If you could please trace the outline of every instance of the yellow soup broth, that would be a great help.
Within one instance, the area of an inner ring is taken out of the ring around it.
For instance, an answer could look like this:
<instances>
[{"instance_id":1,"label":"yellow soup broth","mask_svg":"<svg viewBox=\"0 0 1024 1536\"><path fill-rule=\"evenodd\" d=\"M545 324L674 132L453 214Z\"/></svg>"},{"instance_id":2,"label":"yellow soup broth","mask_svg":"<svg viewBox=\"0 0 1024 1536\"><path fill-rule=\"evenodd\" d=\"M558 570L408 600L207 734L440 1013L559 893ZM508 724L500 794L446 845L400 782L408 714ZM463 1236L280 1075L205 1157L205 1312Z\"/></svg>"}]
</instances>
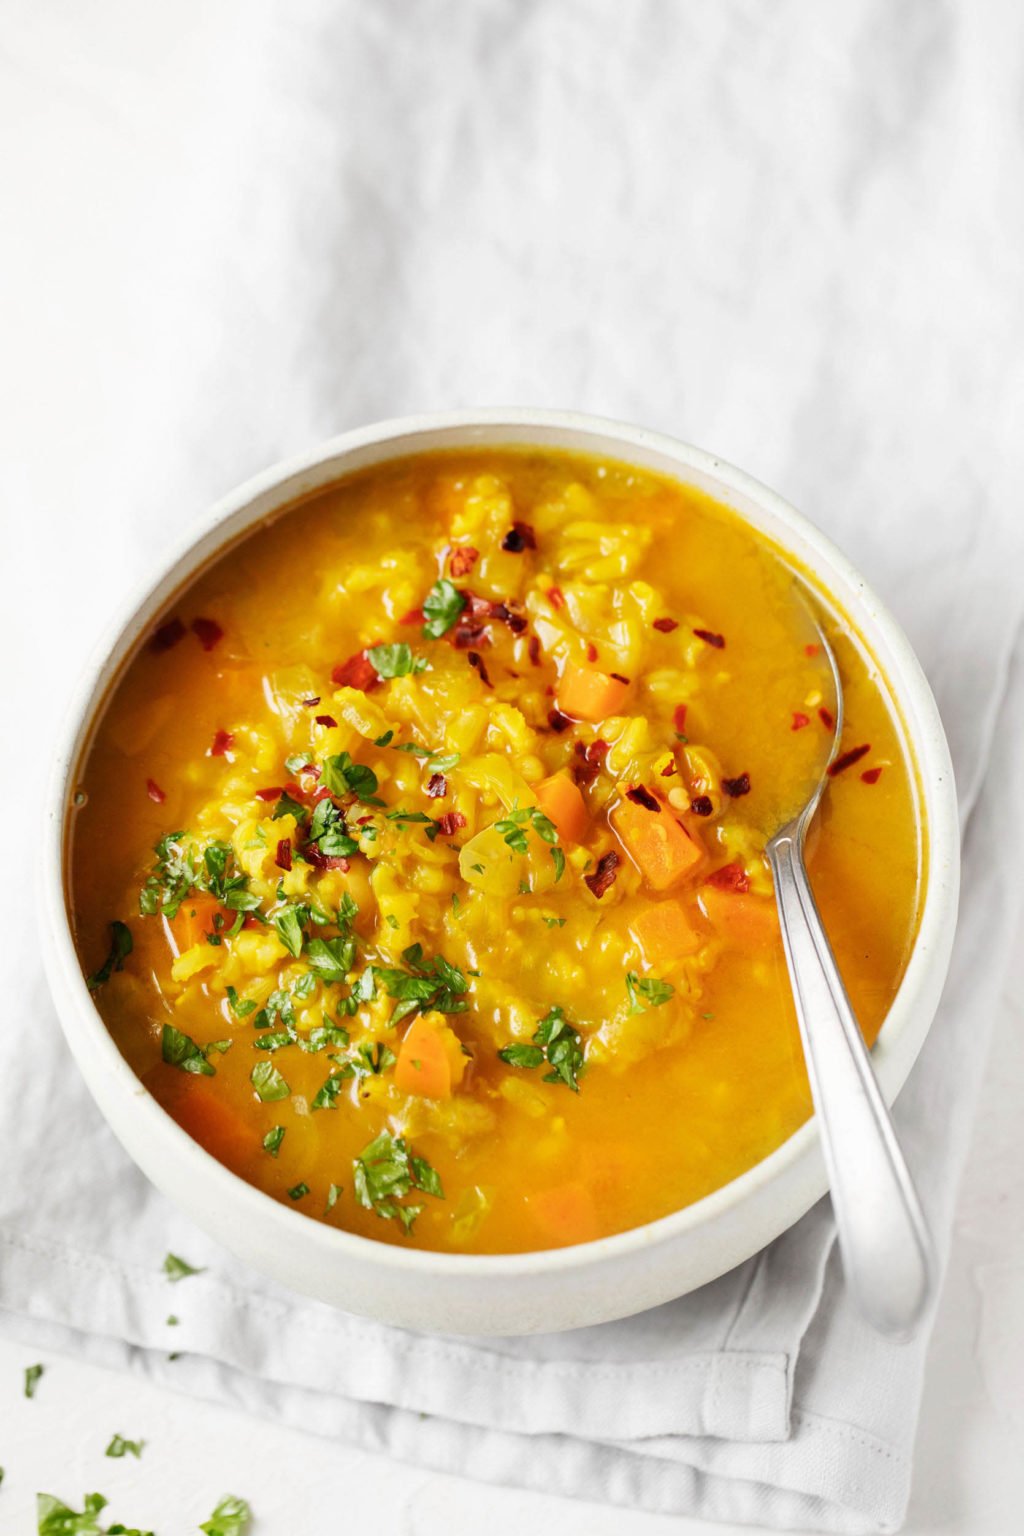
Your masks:
<instances>
[{"instance_id":1,"label":"yellow soup broth","mask_svg":"<svg viewBox=\"0 0 1024 1536\"><path fill-rule=\"evenodd\" d=\"M810 1114L809 1097L763 846L822 766L830 743L828 670L781 556L734 514L696 491L618 464L553 452L477 450L412 458L344 480L249 534L184 590L116 684L89 750L72 827L73 912L80 958L112 1037L150 1092L186 1130L243 1179L314 1218L381 1240L447 1251L508 1252L582 1242L661 1217L713 1191L777 1148ZM869 1041L896 995L915 931L923 854L915 786L881 678L847 628L827 620L844 679L846 766L831 779L808 850L812 879L844 977Z\"/></svg>"}]
</instances>

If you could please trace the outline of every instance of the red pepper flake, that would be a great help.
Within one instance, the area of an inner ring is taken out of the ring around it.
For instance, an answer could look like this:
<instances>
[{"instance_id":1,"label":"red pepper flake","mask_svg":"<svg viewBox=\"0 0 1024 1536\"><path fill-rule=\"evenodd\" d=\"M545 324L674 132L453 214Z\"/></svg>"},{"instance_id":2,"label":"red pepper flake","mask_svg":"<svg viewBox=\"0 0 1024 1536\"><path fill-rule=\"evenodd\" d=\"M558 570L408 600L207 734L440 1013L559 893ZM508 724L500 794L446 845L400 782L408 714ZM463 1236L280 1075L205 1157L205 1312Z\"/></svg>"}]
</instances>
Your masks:
<instances>
[{"instance_id":1,"label":"red pepper flake","mask_svg":"<svg viewBox=\"0 0 1024 1536\"><path fill-rule=\"evenodd\" d=\"M678 771L677 764L673 761L661 770L660 776L665 777L670 777L675 775Z\"/></svg>"},{"instance_id":2,"label":"red pepper flake","mask_svg":"<svg viewBox=\"0 0 1024 1536\"><path fill-rule=\"evenodd\" d=\"M626 790L626 797L633 802L654 813L660 813L661 807L656 798L644 786L635 785Z\"/></svg>"},{"instance_id":3,"label":"red pepper flake","mask_svg":"<svg viewBox=\"0 0 1024 1536\"><path fill-rule=\"evenodd\" d=\"M520 605L515 600L511 599L493 605L491 612L492 617L506 624L513 634L519 635L526 631L528 620Z\"/></svg>"},{"instance_id":4,"label":"red pepper flake","mask_svg":"<svg viewBox=\"0 0 1024 1536\"><path fill-rule=\"evenodd\" d=\"M342 856L330 856L322 854L315 843L310 842L305 845L303 852L304 858L318 870L338 870L346 873L350 867L349 858Z\"/></svg>"},{"instance_id":5,"label":"red pepper flake","mask_svg":"<svg viewBox=\"0 0 1024 1536\"><path fill-rule=\"evenodd\" d=\"M265 802L277 801L284 792L283 786L273 786L259 789L255 791L255 798Z\"/></svg>"},{"instance_id":6,"label":"red pepper flake","mask_svg":"<svg viewBox=\"0 0 1024 1536\"><path fill-rule=\"evenodd\" d=\"M805 655L811 658L816 657L819 653L820 649L820 645L816 643L810 643L804 646Z\"/></svg>"},{"instance_id":7,"label":"red pepper flake","mask_svg":"<svg viewBox=\"0 0 1024 1536\"><path fill-rule=\"evenodd\" d=\"M213 649L223 637L224 632L221 626L214 620L202 617L197 617L192 622L191 627L206 652Z\"/></svg>"},{"instance_id":8,"label":"red pepper flake","mask_svg":"<svg viewBox=\"0 0 1024 1536\"><path fill-rule=\"evenodd\" d=\"M449 565L451 577L457 578L466 575L473 567L479 557L479 551L474 547L468 545L452 547L449 553Z\"/></svg>"},{"instance_id":9,"label":"red pepper flake","mask_svg":"<svg viewBox=\"0 0 1024 1536\"><path fill-rule=\"evenodd\" d=\"M461 812L453 811L443 814L436 823L440 835L450 836L467 825L466 818Z\"/></svg>"},{"instance_id":10,"label":"red pepper flake","mask_svg":"<svg viewBox=\"0 0 1024 1536\"><path fill-rule=\"evenodd\" d=\"M826 729L830 731L834 730L835 724L835 719L831 712L825 707L821 707L818 711L819 718Z\"/></svg>"},{"instance_id":11,"label":"red pepper flake","mask_svg":"<svg viewBox=\"0 0 1024 1536\"><path fill-rule=\"evenodd\" d=\"M153 634L149 643L150 650L157 653L165 652L171 649L183 639L186 633L185 625L179 617L174 617L158 628Z\"/></svg>"},{"instance_id":12,"label":"red pepper flake","mask_svg":"<svg viewBox=\"0 0 1024 1536\"><path fill-rule=\"evenodd\" d=\"M564 606L565 602L564 593L556 585L547 590L548 599L554 608L558 609Z\"/></svg>"},{"instance_id":13,"label":"red pepper flake","mask_svg":"<svg viewBox=\"0 0 1024 1536\"><path fill-rule=\"evenodd\" d=\"M329 728L333 728L337 726L337 722L334 717L328 714L320 714L314 717L315 723Z\"/></svg>"},{"instance_id":14,"label":"red pepper flake","mask_svg":"<svg viewBox=\"0 0 1024 1536\"><path fill-rule=\"evenodd\" d=\"M614 679L628 686L630 682L629 678L621 674L613 672L613 673L608 674Z\"/></svg>"},{"instance_id":15,"label":"red pepper flake","mask_svg":"<svg viewBox=\"0 0 1024 1536\"><path fill-rule=\"evenodd\" d=\"M447 793L447 784L446 777L441 773L434 773L430 778L428 782L426 792L429 797L434 798L444 797Z\"/></svg>"},{"instance_id":16,"label":"red pepper flake","mask_svg":"<svg viewBox=\"0 0 1024 1536\"><path fill-rule=\"evenodd\" d=\"M320 696L316 696L302 700L303 707L314 707L320 704L321 700Z\"/></svg>"},{"instance_id":17,"label":"red pepper flake","mask_svg":"<svg viewBox=\"0 0 1024 1536\"><path fill-rule=\"evenodd\" d=\"M528 653L531 664L538 667L541 663L541 647L539 637L533 633L529 638L528 643Z\"/></svg>"},{"instance_id":18,"label":"red pepper flake","mask_svg":"<svg viewBox=\"0 0 1024 1536\"><path fill-rule=\"evenodd\" d=\"M262 929L265 925L251 912L247 912L243 919L242 928L247 930Z\"/></svg>"},{"instance_id":19,"label":"red pepper flake","mask_svg":"<svg viewBox=\"0 0 1024 1536\"><path fill-rule=\"evenodd\" d=\"M861 778L864 783L872 785L877 783L881 775L883 770L881 766L876 766L861 773Z\"/></svg>"},{"instance_id":20,"label":"red pepper flake","mask_svg":"<svg viewBox=\"0 0 1024 1536\"><path fill-rule=\"evenodd\" d=\"M312 801L314 805L320 802L326 798L331 798L331 791L324 785L320 785L312 795ZM319 774L319 769L316 773Z\"/></svg>"},{"instance_id":21,"label":"red pepper flake","mask_svg":"<svg viewBox=\"0 0 1024 1536\"><path fill-rule=\"evenodd\" d=\"M577 760L572 766L572 774L577 786L585 787L594 781L598 776L610 745L599 738L586 746L580 741L575 742L574 753Z\"/></svg>"},{"instance_id":22,"label":"red pepper flake","mask_svg":"<svg viewBox=\"0 0 1024 1536\"><path fill-rule=\"evenodd\" d=\"M477 651L467 651L467 659L470 665L478 674L485 686L489 687L493 687L490 679L482 656Z\"/></svg>"},{"instance_id":23,"label":"red pepper flake","mask_svg":"<svg viewBox=\"0 0 1024 1536\"><path fill-rule=\"evenodd\" d=\"M162 804L166 799L166 792L150 777L146 782L147 793L150 799L158 804Z\"/></svg>"},{"instance_id":24,"label":"red pepper flake","mask_svg":"<svg viewBox=\"0 0 1024 1536\"><path fill-rule=\"evenodd\" d=\"M722 780L722 788L727 795L733 798L737 798L748 794L751 788L749 774L745 772L734 778L727 778Z\"/></svg>"},{"instance_id":25,"label":"red pepper flake","mask_svg":"<svg viewBox=\"0 0 1024 1536\"><path fill-rule=\"evenodd\" d=\"M653 628L663 633L670 633L679 627L678 621L666 616L653 621Z\"/></svg>"},{"instance_id":26,"label":"red pepper flake","mask_svg":"<svg viewBox=\"0 0 1024 1536\"><path fill-rule=\"evenodd\" d=\"M363 826L369 824L373 821L372 815L367 814L367 815L357 818L356 825Z\"/></svg>"},{"instance_id":27,"label":"red pepper flake","mask_svg":"<svg viewBox=\"0 0 1024 1536\"><path fill-rule=\"evenodd\" d=\"M425 621L425 616L422 607L414 607L400 618L399 623L403 625L422 625Z\"/></svg>"},{"instance_id":28,"label":"red pepper flake","mask_svg":"<svg viewBox=\"0 0 1024 1536\"><path fill-rule=\"evenodd\" d=\"M345 686L367 693L373 690L380 683L379 675L364 651L352 655L347 661L334 667L331 674L333 682L339 686Z\"/></svg>"},{"instance_id":29,"label":"red pepper flake","mask_svg":"<svg viewBox=\"0 0 1024 1536\"><path fill-rule=\"evenodd\" d=\"M687 705L681 704L675 707L673 718L675 728L677 732L684 732L686 723L687 711Z\"/></svg>"},{"instance_id":30,"label":"red pepper flake","mask_svg":"<svg viewBox=\"0 0 1024 1536\"><path fill-rule=\"evenodd\" d=\"M234 734L219 728L215 733L207 755L214 756L223 756L234 746Z\"/></svg>"},{"instance_id":31,"label":"red pepper flake","mask_svg":"<svg viewBox=\"0 0 1024 1536\"><path fill-rule=\"evenodd\" d=\"M548 715L548 722L551 729L558 733L562 733L571 727L572 723L571 719L556 708L550 711Z\"/></svg>"},{"instance_id":32,"label":"red pepper flake","mask_svg":"<svg viewBox=\"0 0 1024 1536\"><path fill-rule=\"evenodd\" d=\"M719 868L708 877L707 883L721 890L739 893L743 893L749 890L750 880L742 862L737 861Z\"/></svg>"},{"instance_id":33,"label":"red pepper flake","mask_svg":"<svg viewBox=\"0 0 1024 1536\"><path fill-rule=\"evenodd\" d=\"M617 852L611 850L599 858L594 874L584 875L584 882L596 899L601 899L616 879L620 860Z\"/></svg>"},{"instance_id":34,"label":"red pepper flake","mask_svg":"<svg viewBox=\"0 0 1024 1536\"><path fill-rule=\"evenodd\" d=\"M532 526L522 521L516 520L502 542L501 548L508 552L518 553L526 549L536 549L536 538Z\"/></svg>"},{"instance_id":35,"label":"red pepper flake","mask_svg":"<svg viewBox=\"0 0 1024 1536\"><path fill-rule=\"evenodd\" d=\"M593 642L589 642L587 648L587 658L589 662L594 663L598 660L599 654L598 649Z\"/></svg>"},{"instance_id":36,"label":"red pepper flake","mask_svg":"<svg viewBox=\"0 0 1024 1536\"><path fill-rule=\"evenodd\" d=\"M835 776L862 759L870 750L870 744L863 744L843 752L830 766L828 772L830 776Z\"/></svg>"},{"instance_id":37,"label":"red pepper flake","mask_svg":"<svg viewBox=\"0 0 1024 1536\"><path fill-rule=\"evenodd\" d=\"M278 867L286 872L292 870L292 846L291 839L286 837L278 841L277 845L275 862Z\"/></svg>"},{"instance_id":38,"label":"red pepper flake","mask_svg":"<svg viewBox=\"0 0 1024 1536\"><path fill-rule=\"evenodd\" d=\"M724 649L726 643L723 635L701 628L694 628L693 633L698 637L714 648L719 649Z\"/></svg>"},{"instance_id":39,"label":"red pepper flake","mask_svg":"<svg viewBox=\"0 0 1024 1536\"><path fill-rule=\"evenodd\" d=\"M802 712L793 712L792 719L791 730L796 731L806 727L810 722L809 716Z\"/></svg>"},{"instance_id":40,"label":"red pepper flake","mask_svg":"<svg viewBox=\"0 0 1024 1536\"><path fill-rule=\"evenodd\" d=\"M690 805L690 809L693 814L702 817L706 817L713 814L713 803L709 796L705 795L701 795L692 799Z\"/></svg>"}]
</instances>

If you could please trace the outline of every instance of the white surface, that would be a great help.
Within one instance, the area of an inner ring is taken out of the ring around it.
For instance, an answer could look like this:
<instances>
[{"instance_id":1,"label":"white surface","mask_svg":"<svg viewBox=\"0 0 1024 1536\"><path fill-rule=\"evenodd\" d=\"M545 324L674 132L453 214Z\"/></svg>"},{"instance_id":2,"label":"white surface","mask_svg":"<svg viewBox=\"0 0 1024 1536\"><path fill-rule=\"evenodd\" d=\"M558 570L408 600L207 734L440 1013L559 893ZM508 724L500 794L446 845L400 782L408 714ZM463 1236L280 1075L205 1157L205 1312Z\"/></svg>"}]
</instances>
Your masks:
<instances>
[{"instance_id":1,"label":"white surface","mask_svg":"<svg viewBox=\"0 0 1024 1536\"><path fill-rule=\"evenodd\" d=\"M185 1536L227 1490L249 1498L256 1516L252 1536L298 1536L298 1532L379 1530L395 1536L520 1536L525 1531L572 1536L748 1536L753 1528L636 1514L430 1474L225 1409L195 1402L137 1380L0 1340L0 1460L8 1473L0 1490L0 1533L27 1536L35 1490L53 1491L72 1504L85 1489L100 1489L112 1499L111 1519L152 1523L160 1536ZM1016 979L1004 999L985 1085L984 1106L959 1199L953 1255L930 1355L906 1536L1018 1536L1024 1500L1024 1196L1024 1002ZM102 1453L113 1431L149 1441L140 1462L107 1460ZM23 1367L42 1359L48 1368L31 1403L21 1397ZM184 1307L188 1281L168 1290ZM1024 953L1024 924L1015 951Z\"/></svg>"},{"instance_id":2,"label":"white surface","mask_svg":"<svg viewBox=\"0 0 1024 1536\"><path fill-rule=\"evenodd\" d=\"M164 529L253 468L353 421L425 405L524 398L586 406L674 428L748 466L819 516L833 506L862 513L854 556L873 574L884 567L893 519L927 520L943 501L962 509L965 581L987 579L970 565L972 512L1018 504L1022 336L1017 261L1024 226L1018 113L1022 17L1014 4L779 6L758 23L745 5L688 5L672 35L657 32L659 7L633 5L621 30L595 27L596 5L424 4L431 49L402 47L401 5L341 6L321 48L309 47L307 25L324 7L184 3L163 8L103 0L83 23L78 5L9 0L0 50L0 123L17 217L6 222L1 286L4 553L19 573L4 593L4 654L16 667L13 718L39 741L60 686L32 667L42 626L74 665L104 603L167 540ZM929 1412L942 1411L919 1481L934 1490L933 1516L978 1532L993 1489L1008 1534L1015 1462L971 1381L972 1310L963 1307ZM1017 1204L993 1213L966 1272L980 1288L979 1350L990 1392L1011 1411L1021 1368ZM271 1478L268 1447L295 1443L283 1430L216 1430L205 1412L178 1403L179 1453L155 1520L204 1516L242 1449L254 1477ZM375 1465L357 1497L429 1485L408 1524L430 1510L438 1530L453 1504L498 1528L538 1502ZM62 1475L88 1466L102 1395L152 1397L122 1378L101 1387L67 1366L74 1399L34 1450ZM313 1468L352 1464L344 1452L326 1446L295 1453L294 1483L343 1510L355 1496L336 1475L326 1496ZM546 1503L536 1525L619 1531L625 1517ZM319 126L341 116L361 174L331 221L345 156ZM320 236L330 241L331 276L282 283ZM641 77L633 111L602 117L606 78ZM98 549L87 510L101 501L133 532ZM889 576L889 596L933 580L926 546L913 566ZM480 76L449 69L446 54L491 42ZM2 1427L10 1445L26 1413L41 1413L56 1370ZM21 1474L5 1448L0 1520L16 1509ZM272 1530L292 1528L270 1488L249 1485ZM974 1221L1012 1170L1008 1158L967 1208ZM89 1482L112 1487L137 1469L99 1459ZM409 242L396 248L386 232L405 209L413 212ZM548 155L524 174L534 124ZM366 86L373 109L346 118L346 106ZM29 792L4 802L12 823L26 814ZM637 174L665 149L673 158L655 178ZM508 303L525 273L535 303ZM197 1470L217 1476L200 1505ZM530 68L540 44L551 49L546 71ZM446 110L424 124L424 94Z\"/></svg>"}]
</instances>

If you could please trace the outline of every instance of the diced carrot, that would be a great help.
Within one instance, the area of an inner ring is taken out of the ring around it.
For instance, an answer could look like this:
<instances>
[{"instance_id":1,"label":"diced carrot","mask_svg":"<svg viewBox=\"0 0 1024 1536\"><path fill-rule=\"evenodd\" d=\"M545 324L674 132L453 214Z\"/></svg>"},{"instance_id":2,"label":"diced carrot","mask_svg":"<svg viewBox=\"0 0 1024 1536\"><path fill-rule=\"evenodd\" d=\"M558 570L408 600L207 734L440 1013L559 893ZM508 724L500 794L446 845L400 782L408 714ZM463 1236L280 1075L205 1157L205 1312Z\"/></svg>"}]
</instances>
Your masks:
<instances>
[{"instance_id":1,"label":"diced carrot","mask_svg":"<svg viewBox=\"0 0 1024 1536\"><path fill-rule=\"evenodd\" d=\"M185 898L174 918L170 922L171 931L180 953L198 943L215 930L214 918L222 911L221 903L209 895L201 894Z\"/></svg>"},{"instance_id":2,"label":"diced carrot","mask_svg":"<svg viewBox=\"0 0 1024 1536\"><path fill-rule=\"evenodd\" d=\"M583 840L588 822L587 810L582 794L567 772L560 771L534 786L536 797L541 809L554 825L561 840L566 843L577 844Z\"/></svg>"},{"instance_id":3,"label":"diced carrot","mask_svg":"<svg viewBox=\"0 0 1024 1536\"><path fill-rule=\"evenodd\" d=\"M597 1239L602 1234L593 1197L589 1188L580 1181L573 1181L526 1196L526 1203L540 1231L555 1247Z\"/></svg>"},{"instance_id":4,"label":"diced carrot","mask_svg":"<svg viewBox=\"0 0 1024 1536\"><path fill-rule=\"evenodd\" d=\"M207 1078L183 1074L172 1068L160 1068L158 1100L177 1123L215 1158L237 1172L250 1165L260 1140L259 1129L222 1097L220 1091Z\"/></svg>"},{"instance_id":5,"label":"diced carrot","mask_svg":"<svg viewBox=\"0 0 1024 1536\"><path fill-rule=\"evenodd\" d=\"M699 899L705 915L719 934L737 947L752 950L764 948L775 942L779 934L779 921L775 902L770 898L706 883L700 888Z\"/></svg>"},{"instance_id":6,"label":"diced carrot","mask_svg":"<svg viewBox=\"0 0 1024 1536\"><path fill-rule=\"evenodd\" d=\"M600 722L613 715L621 708L628 691L628 682L619 677L568 662L557 687L557 701L560 710L573 718L593 722Z\"/></svg>"},{"instance_id":7,"label":"diced carrot","mask_svg":"<svg viewBox=\"0 0 1024 1536\"><path fill-rule=\"evenodd\" d=\"M625 797L613 810L610 818L614 830L650 887L656 891L667 890L694 874L705 860L704 847L695 835L690 833L678 822L665 804L657 812Z\"/></svg>"},{"instance_id":8,"label":"diced carrot","mask_svg":"<svg viewBox=\"0 0 1024 1536\"><path fill-rule=\"evenodd\" d=\"M434 1022L427 1016L419 1016L410 1026L399 1049L394 1076L396 1086L401 1093L434 1099L448 1098L463 1076L466 1062L457 1035L442 1021Z\"/></svg>"},{"instance_id":9,"label":"diced carrot","mask_svg":"<svg viewBox=\"0 0 1024 1536\"><path fill-rule=\"evenodd\" d=\"M700 938L691 923L686 908L679 900L669 900L645 906L629 925L648 962L666 964L693 953L699 948Z\"/></svg>"}]
</instances>

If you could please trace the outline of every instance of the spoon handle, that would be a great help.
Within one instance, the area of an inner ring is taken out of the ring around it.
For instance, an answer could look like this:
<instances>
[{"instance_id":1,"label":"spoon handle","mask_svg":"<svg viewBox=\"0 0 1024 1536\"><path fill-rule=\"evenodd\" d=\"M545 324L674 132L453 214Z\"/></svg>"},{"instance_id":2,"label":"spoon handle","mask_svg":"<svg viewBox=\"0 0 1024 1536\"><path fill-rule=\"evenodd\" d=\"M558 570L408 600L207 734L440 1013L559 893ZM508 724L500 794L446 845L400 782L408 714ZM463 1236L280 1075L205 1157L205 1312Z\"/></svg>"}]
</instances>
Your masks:
<instances>
[{"instance_id":1,"label":"spoon handle","mask_svg":"<svg viewBox=\"0 0 1024 1536\"><path fill-rule=\"evenodd\" d=\"M931 1242L923 1214L810 887L803 856L801 831L796 828L775 837L767 850L774 880L784 945L838 1229L845 1276L862 1314L882 1334L906 1338L914 1332L934 1292L935 1272Z\"/></svg>"}]
</instances>

